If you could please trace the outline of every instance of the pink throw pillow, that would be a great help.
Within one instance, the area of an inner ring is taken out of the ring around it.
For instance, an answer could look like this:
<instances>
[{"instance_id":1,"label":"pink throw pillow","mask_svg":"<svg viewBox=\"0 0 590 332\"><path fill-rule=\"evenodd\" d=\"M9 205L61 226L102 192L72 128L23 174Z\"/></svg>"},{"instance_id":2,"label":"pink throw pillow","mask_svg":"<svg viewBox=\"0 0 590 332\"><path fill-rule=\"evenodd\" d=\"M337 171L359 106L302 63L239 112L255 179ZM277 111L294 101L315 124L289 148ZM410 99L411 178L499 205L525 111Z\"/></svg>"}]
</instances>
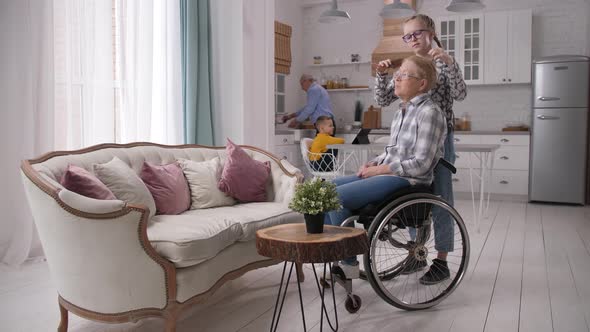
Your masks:
<instances>
[{"instance_id":1,"label":"pink throw pillow","mask_svg":"<svg viewBox=\"0 0 590 332\"><path fill-rule=\"evenodd\" d=\"M66 189L87 197L104 200L115 200L117 199L110 189L95 176L86 169L70 164L60 180L60 182Z\"/></svg>"},{"instance_id":2,"label":"pink throw pillow","mask_svg":"<svg viewBox=\"0 0 590 332\"><path fill-rule=\"evenodd\" d=\"M144 162L140 175L140 177L154 198L157 214L164 214L173 215L181 213L189 209L191 201L189 188L183 172L180 166L176 163L159 166Z\"/></svg>"},{"instance_id":3,"label":"pink throw pillow","mask_svg":"<svg viewBox=\"0 0 590 332\"><path fill-rule=\"evenodd\" d=\"M266 182L270 173L270 162L261 162L253 159L241 148L228 139L226 147L227 157L218 186L221 191L234 198L242 202L261 202L266 201L267 197L266 192Z\"/></svg>"}]
</instances>

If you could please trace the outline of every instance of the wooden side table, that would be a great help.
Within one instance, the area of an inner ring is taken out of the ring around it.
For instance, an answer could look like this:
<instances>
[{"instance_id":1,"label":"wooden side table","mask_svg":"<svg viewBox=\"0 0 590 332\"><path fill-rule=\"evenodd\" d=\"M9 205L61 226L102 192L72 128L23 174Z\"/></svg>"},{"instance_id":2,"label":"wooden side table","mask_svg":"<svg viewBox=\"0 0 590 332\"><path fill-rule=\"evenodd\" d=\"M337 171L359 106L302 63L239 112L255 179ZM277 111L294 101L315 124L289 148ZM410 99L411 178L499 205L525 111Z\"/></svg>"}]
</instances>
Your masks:
<instances>
[{"instance_id":1,"label":"wooden side table","mask_svg":"<svg viewBox=\"0 0 590 332\"><path fill-rule=\"evenodd\" d=\"M338 319L336 307L334 288L334 275L331 279L331 285L335 319L335 328L329 318L324 300L324 288L320 286L314 263L324 263L323 276L325 280L326 270L331 274L331 263L336 261L368 252L369 244L365 229L324 225L324 232L319 234L307 234L304 224L284 224L256 231L256 246L259 254L268 257L285 261L270 329L271 332L277 330L278 325L287 290L294 265L298 263L312 263L316 283L321 299L321 309L320 332L323 328L323 319L324 313L332 331L338 331ZM302 298L299 275L296 273L304 330L307 332ZM291 263L284 290L283 286L288 262ZM281 291L283 293L281 301Z\"/></svg>"}]
</instances>

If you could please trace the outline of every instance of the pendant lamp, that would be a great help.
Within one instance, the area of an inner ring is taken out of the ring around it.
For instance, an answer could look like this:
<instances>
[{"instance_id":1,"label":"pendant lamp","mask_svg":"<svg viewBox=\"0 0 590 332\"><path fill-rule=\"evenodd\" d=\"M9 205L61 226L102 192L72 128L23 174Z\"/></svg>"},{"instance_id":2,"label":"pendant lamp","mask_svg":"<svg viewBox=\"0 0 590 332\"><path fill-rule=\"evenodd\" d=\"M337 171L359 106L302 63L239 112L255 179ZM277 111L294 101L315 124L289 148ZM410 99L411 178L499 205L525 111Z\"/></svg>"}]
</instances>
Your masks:
<instances>
[{"instance_id":1,"label":"pendant lamp","mask_svg":"<svg viewBox=\"0 0 590 332\"><path fill-rule=\"evenodd\" d=\"M416 14L416 12L409 4L403 3L399 0L394 0L394 2L390 4L384 6L379 15L383 18L400 18L412 16Z\"/></svg>"},{"instance_id":2,"label":"pendant lamp","mask_svg":"<svg viewBox=\"0 0 590 332\"><path fill-rule=\"evenodd\" d=\"M482 4L480 0L452 0L446 8L446 10L453 12L468 12L480 10L486 7Z\"/></svg>"},{"instance_id":3,"label":"pendant lamp","mask_svg":"<svg viewBox=\"0 0 590 332\"><path fill-rule=\"evenodd\" d=\"M350 23L350 15L345 11L338 10L337 0L332 0L331 8L325 11L321 14L319 18L319 22L324 23Z\"/></svg>"}]
</instances>

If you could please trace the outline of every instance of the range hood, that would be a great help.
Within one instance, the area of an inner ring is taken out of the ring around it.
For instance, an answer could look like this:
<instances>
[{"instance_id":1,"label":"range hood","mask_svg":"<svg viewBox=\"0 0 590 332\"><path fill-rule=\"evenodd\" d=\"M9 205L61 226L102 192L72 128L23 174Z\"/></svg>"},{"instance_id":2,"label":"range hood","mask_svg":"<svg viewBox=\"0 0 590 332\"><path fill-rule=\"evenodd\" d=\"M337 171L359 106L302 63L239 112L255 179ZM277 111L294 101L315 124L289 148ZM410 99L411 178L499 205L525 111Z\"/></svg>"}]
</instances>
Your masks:
<instances>
[{"instance_id":1,"label":"range hood","mask_svg":"<svg viewBox=\"0 0 590 332\"><path fill-rule=\"evenodd\" d=\"M371 57L371 62L375 64L385 59L400 60L414 54L413 50L407 44L403 42L402 38L403 34L402 25L406 18L400 19L383 19L383 35L375 49L373 51ZM415 8L415 0L400 0L403 2L408 4L413 8ZM392 0L385 0L383 4L388 4L392 2ZM375 69L372 65L372 75L375 76Z\"/></svg>"}]
</instances>

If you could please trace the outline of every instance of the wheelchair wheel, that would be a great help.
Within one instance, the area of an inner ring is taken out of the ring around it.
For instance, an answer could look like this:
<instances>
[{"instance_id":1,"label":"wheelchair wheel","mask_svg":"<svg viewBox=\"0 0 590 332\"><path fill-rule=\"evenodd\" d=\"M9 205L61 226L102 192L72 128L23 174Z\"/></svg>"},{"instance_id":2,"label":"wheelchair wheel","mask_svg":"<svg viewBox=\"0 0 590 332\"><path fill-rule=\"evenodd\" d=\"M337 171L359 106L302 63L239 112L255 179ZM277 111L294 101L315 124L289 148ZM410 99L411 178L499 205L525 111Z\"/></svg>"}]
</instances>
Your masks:
<instances>
[{"instance_id":1,"label":"wheelchair wheel","mask_svg":"<svg viewBox=\"0 0 590 332\"><path fill-rule=\"evenodd\" d=\"M352 294L346 299L345 304L345 309L350 313L357 313L360 308L362 304L362 300L361 299L358 295Z\"/></svg>"},{"instance_id":2,"label":"wheelchair wheel","mask_svg":"<svg viewBox=\"0 0 590 332\"><path fill-rule=\"evenodd\" d=\"M467 230L462 219L456 210L439 197L428 193L417 193L401 197L389 204L375 217L368 231L370 246L369 253L364 256L364 262L367 278L378 295L388 303L403 310L417 310L429 308L439 303L452 293L462 280L468 265L470 250ZM437 256L437 250L448 252L447 260L448 272L438 273L440 265L438 259L433 266L433 261ZM428 276L424 277L427 273L436 276L434 281Z\"/></svg>"}]
</instances>

